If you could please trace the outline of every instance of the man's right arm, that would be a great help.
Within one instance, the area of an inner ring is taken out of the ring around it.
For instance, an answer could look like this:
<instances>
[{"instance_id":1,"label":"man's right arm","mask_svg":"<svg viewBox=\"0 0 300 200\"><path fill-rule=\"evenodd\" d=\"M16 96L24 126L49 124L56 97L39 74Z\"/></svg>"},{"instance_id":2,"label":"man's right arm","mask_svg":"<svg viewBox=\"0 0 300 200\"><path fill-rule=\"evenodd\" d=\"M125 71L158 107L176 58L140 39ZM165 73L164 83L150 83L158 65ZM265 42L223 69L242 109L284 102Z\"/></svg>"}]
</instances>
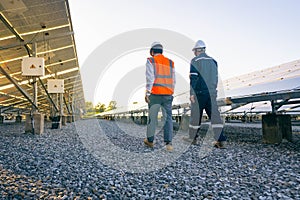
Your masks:
<instances>
[{"instance_id":1,"label":"man's right arm","mask_svg":"<svg viewBox=\"0 0 300 200\"><path fill-rule=\"evenodd\" d=\"M147 59L146 66L146 94L149 96L151 93L155 77L154 72L153 66L149 59Z\"/></svg>"}]
</instances>

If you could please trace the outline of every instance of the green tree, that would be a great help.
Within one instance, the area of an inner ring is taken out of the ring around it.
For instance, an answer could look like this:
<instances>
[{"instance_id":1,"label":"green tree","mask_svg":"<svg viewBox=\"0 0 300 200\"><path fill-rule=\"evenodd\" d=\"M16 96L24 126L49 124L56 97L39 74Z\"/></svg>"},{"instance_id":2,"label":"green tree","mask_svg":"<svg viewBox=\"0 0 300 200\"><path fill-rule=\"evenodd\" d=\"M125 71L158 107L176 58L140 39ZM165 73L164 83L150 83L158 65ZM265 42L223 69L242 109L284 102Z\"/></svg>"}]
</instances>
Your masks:
<instances>
[{"instance_id":1,"label":"green tree","mask_svg":"<svg viewBox=\"0 0 300 200\"><path fill-rule=\"evenodd\" d=\"M92 102L87 101L86 103L85 101L85 107L87 112L93 112L94 111L94 107Z\"/></svg>"},{"instance_id":2,"label":"green tree","mask_svg":"<svg viewBox=\"0 0 300 200\"><path fill-rule=\"evenodd\" d=\"M104 112L106 108L105 104L103 104L99 102L95 107L95 111L99 113Z\"/></svg>"},{"instance_id":3,"label":"green tree","mask_svg":"<svg viewBox=\"0 0 300 200\"><path fill-rule=\"evenodd\" d=\"M116 109L117 102L115 101L110 101L110 102L106 110L107 111L113 110Z\"/></svg>"}]
</instances>

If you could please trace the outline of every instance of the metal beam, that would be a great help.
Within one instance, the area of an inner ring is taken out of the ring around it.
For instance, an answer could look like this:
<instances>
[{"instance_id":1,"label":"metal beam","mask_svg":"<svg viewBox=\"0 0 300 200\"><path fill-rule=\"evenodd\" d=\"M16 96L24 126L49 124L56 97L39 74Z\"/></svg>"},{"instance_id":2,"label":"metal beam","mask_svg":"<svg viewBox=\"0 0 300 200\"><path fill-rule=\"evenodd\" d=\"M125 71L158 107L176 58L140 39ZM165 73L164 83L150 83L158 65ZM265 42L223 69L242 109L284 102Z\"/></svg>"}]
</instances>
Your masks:
<instances>
[{"instance_id":1,"label":"metal beam","mask_svg":"<svg viewBox=\"0 0 300 200\"><path fill-rule=\"evenodd\" d=\"M222 112L222 114L224 114L236 109L243 106L249 104L247 103L241 103L239 104L232 104L230 109L227 110Z\"/></svg>"},{"instance_id":2,"label":"metal beam","mask_svg":"<svg viewBox=\"0 0 300 200\"><path fill-rule=\"evenodd\" d=\"M46 93L48 98L54 107L57 113L59 111L56 105L48 92L44 84L40 78L38 78L40 83L42 86L42 87Z\"/></svg>"},{"instance_id":3,"label":"metal beam","mask_svg":"<svg viewBox=\"0 0 300 200\"><path fill-rule=\"evenodd\" d=\"M295 104L300 104L300 100L289 100L291 101L284 102L283 106L284 105L288 105ZM281 102L280 101L280 103L281 103Z\"/></svg>"},{"instance_id":4,"label":"metal beam","mask_svg":"<svg viewBox=\"0 0 300 200\"><path fill-rule=\"evenodd\" d=\"M17 47L25 45L32 44L32 41L31 40L27 41L21 41L20 39L21 42L16 43L4 46L0 46L0 50L4 50ZM67 36L72 35L75 33L73 32L68 32L66 33L58 34L54 36L48 37L47 37L44 39L39 40L35 40L35 42L43 42L51 40L56 39Z\"/></svg>"},{"instance_id":5,"label":"metal beam","mask_svg":"<svg viewBox=\"0 0 300 200\"><path fill-rule=\"evenodd\" d=\"M24 97L31 103L34 108L38 110L38 108L36 104L34 104L34 102L32 100L31 96L19 85L17 81L6 72L2 67L1 65L0 68L0 72L4 75L5 75L8 80L11 81Z\"/></svg>"},{"instance_id":6,"label":"metal beam","mask_svg":"<svg viewBox=\"0 0 300 200\"><path fill-rule=\"evenodd\" d=\"M0 19L4 24L16 37L19 41L23 42L24 40L20 35L11 24L2 13L1 11L0 14ZM31 54L31 50L29 46L27 45L29 44L25 44L24 46L26 49L28 55L30 56Z\"/></svg>"},{"instance_id":7,"label":"metal beam","mask_svg":"<svg viewBox=\"0 0 300 200\"><path fill-rule=\"evenodd\" d=\"M23 112L28 112L31 110L28 108L10 108L10 109L5 112L8 113L16 113L16 112L20 113L20 111Z\"/></svg>"},{"instance_id":8,"label":"metal beam","mask_svg":"<svg viewBox=\"0 0 300 200\"><path fill-rule=\"evenodd\" d=\"M284 100L291 99L300 98L300 89L297 90L285 91L284 91L268 93L265 93L253 95L238 97L231 97L227 98L227 102L228 100L231 104L234 103L238 104L239 103L248 103L264 101L280 100Z\"/></svg>"},{"instance_id":9,"label":"metal beam","mask_svg":"<svg viewBox=\"0 0 300 200\"><path fill-rule=\"evenodd\" d=\"M68 104L67 104L65 96L63 96L63 99L68 112L68 114L71 114Z\"/></svg>"},{"instance_id":10,"label":"metal beam","mask_svg":"<svg viewBox=\"0 0 300 200\"><path fill-rule=\"evenodd\" d=\"M14 106L21 104L22 104L26 101L22 101L20 102L19 102L12 104L8 106L4 109L1 111L3 112L13 109L19 109Z\"/></svg>"}]
</instances>

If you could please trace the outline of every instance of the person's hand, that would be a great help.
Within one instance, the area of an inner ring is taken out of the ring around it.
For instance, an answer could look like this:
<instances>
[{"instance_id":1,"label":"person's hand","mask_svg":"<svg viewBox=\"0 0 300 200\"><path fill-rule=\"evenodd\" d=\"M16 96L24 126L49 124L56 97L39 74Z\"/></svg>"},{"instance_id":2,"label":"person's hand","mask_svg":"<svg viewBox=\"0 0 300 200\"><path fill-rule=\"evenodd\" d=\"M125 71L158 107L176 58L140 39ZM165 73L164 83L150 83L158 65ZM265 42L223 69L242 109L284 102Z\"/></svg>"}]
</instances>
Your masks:
<instances>
[{"instance_id":1,"label":"person's hand","mask_svg":"<svg viewBox=\"0 0 300 200\"><path fill-rule=\"evenodd\" d=\"M150 103L149 95L145 95L145 101L146 103Z\"/></svg>"},{"instance_id":2,"label":"person's hand","mask_svg":"<svg viewBox=\"0 0 300 200\"><path fill-rule=\"evenodd\" d=\"M195 96L193 95L191 95L190 98L191 103L195 103Z\"/></svg>"}]
</instances>

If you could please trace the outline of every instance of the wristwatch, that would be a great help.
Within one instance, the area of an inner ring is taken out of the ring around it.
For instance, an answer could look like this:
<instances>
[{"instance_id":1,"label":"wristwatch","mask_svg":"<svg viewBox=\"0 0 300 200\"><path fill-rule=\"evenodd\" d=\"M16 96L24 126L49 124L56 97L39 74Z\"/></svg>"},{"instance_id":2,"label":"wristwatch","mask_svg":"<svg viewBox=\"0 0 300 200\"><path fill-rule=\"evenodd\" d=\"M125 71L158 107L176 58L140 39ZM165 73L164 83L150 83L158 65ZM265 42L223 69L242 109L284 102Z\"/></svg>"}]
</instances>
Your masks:
<instances>
[{"instance_id":1,"label":"wristwatch","mask_svg":"<svg viewBox=\"0 0 300 200\"><path fill-rule=\"evenodd\" d=\"M151 95L151 92L148 90L146 90L146 95L149 96Z\"/></svg>"}]
</instances>

